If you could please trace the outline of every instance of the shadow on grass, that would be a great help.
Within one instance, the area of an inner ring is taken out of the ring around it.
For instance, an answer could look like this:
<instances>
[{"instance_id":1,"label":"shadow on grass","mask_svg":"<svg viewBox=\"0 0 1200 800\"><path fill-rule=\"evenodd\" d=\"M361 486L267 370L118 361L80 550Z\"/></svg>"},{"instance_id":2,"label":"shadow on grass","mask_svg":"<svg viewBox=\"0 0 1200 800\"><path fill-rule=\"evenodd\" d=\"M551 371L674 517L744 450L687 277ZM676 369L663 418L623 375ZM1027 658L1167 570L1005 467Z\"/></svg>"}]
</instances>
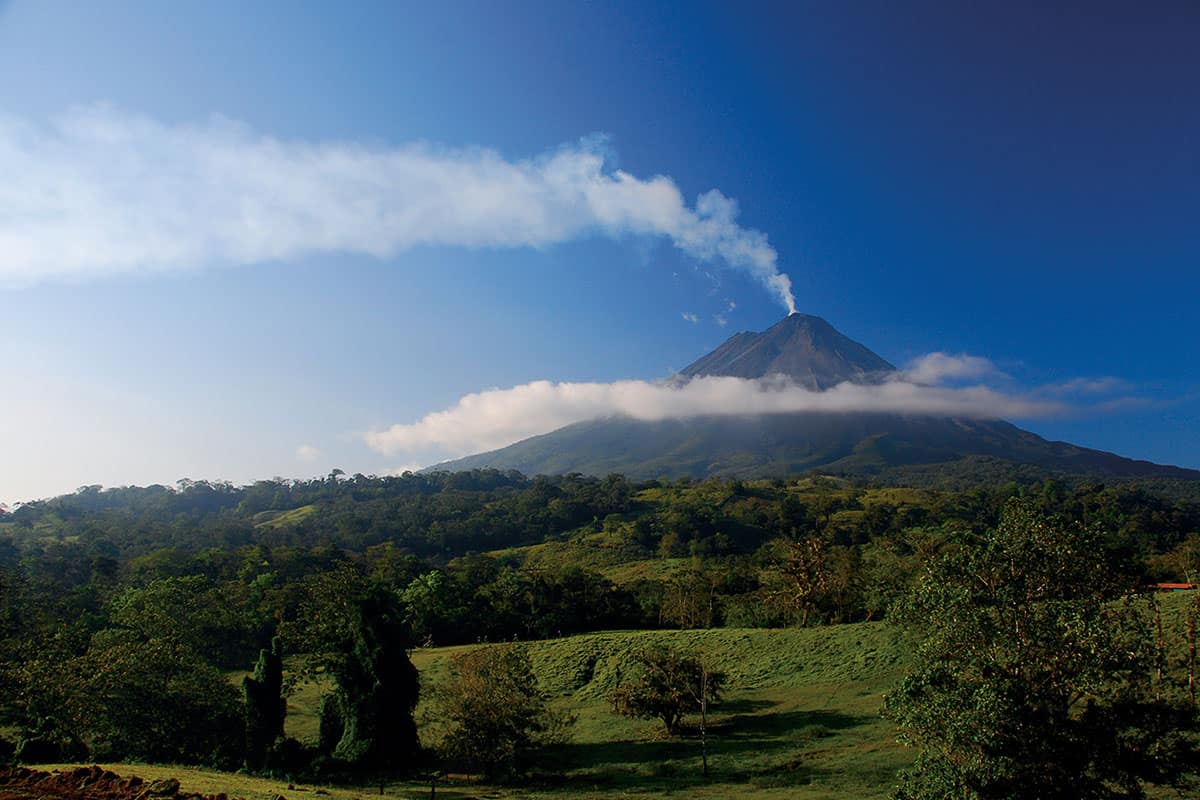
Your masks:
<instances>
[{"instance_id":1,"label":"shadow on grass","mask_svg":"<svg viewBox=\"0 0 1200 800\"><path fill-rule=\"evenodd\" d=\"M765 700L743 699L736 700L724 700L712 706L711 713L714 718L732 715L749 714L762 711L776 706L777 703Z\"/></svg>"},{"instance_id":2,"label":"shadow on grass","mask_svg":"<svg viewBox=\"0 0 1200 800\"><path fill-rule=\"evenodd\" d=\"M615 788L635 785L644 789L663 788L679 789L710 783L752 783L762 786L793 786L809 784L818 772L804 764L803 752L816 741L871 722L876 718L822 710L761 713L775 704L759 701L744 700L722 704L710 720L707 745L710 775L706 780L701 770L701 741L696 728L671 738L564 744L545 752L541 767L566 775L541 787L569 794L586 786Z\"/></svg>"}]
</instances>

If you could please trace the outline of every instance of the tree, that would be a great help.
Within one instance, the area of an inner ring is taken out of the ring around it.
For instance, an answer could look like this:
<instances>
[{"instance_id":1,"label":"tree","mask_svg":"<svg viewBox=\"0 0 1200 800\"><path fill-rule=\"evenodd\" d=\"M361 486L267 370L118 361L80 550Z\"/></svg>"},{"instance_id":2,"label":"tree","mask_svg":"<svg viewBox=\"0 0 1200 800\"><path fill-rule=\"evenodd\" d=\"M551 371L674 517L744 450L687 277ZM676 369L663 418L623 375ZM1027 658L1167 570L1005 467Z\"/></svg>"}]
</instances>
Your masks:
<instances>
[{"instance_id":1,"label":"tree","mask_svg":"<svg viewBox=\"0 0 1200 800\"><path fill-rule=\"evenodd\" d=\"M1009 501L996 528L980 541L949 549L932 566L900 609L903 618L918 626L924 636L913 671L885 699L885 713L899 724L902 741L923 748L913 768L905 773L894 797L904 800L943 798L978 800L1141 798L1144 783L1175 783L1196 767L1195 711L1152 678L1156 652L1144 604L1121 595L1095 529L1061 524L1041 516L1031 504Z\"/></svg>"},{"instance_id":2,"label":"tree","mask_svg":"<svg viewBox=\"0 0 1200 800\"><path fill-rule=\"evenodd\" d=\"M442 717L450 725L443 746L448 756L462 760L491 779L513 777L525 768L527 755L537 747L564 740L567 727L574 719L551 711L540 692L525 647L508 644L477 648L453 657L451 679L437 689L436 696Z\"/></svg>"},{"instance_id":3,"label":"tree","mask_svg":"<svg viewBox=\"0 0 1200 800\"><path fill-rule=\"evenodd\" d=\"M778 588L774 589L770 596L773 601L781 604L798 615L800 627L807 627L813 614L829 591L830 568L829 561L830 545L822 535L814 534L798 539L777 539L771 545L771 558L778 577Z\"/></svg>"},{"instance_id":4,"label":"tree","mask_svg":"<svg viewBox=\"0 0 1200 800\"><path fill-rule=\"evenodd\" d=\"M719 701L725 680L725 674L710 669L698 656L664 647L653 647L645 650L638 657L643 672L634 680L621 684L611 695L610 700L614 713L629 717L647 719L661 719L668 734L676 735L686 714L693 713L705 713L708 705Z\"/></svg>"},{"instance_id":5,"label":"tree","mask_svg":"<svg viewBox=\"0 0 1200 800\"><path fill-rule=\"evenodd\" d=\"M661 612L663 619L683 628L712 628L718 621L718 601L728 577L726 569L707 567L698 559L693 559L693 564L687 568L676 572L663 581L664 593Z\"/></svg>"},{"instance_id":6,"label":"tree","mask_svg":"<svg viewBox=\"0 0 1200 800\"><path fill-rule=\"evenodd\" d=\"M87 671L86 721L90 733L89 750L92 758L118 758L228 766L240 763L242 716L236 692L221 673L193 651L177 643L165 640L141 641L125 632L108 630L97 634L79 668Z\"/></svg>"},{"instance_id":7,"label":"tree","mask_svg":"<svg viewBox=\"0 0 1200 800\"><path fill-rule=\"evenodd\" d=\"M22 732L22 745L38 742L40 752L107 760L126 759L230 766L240 762L242 724L235 691L219 671L181 643L161 639L145 640L126 630L107 629L94 634L85 653L72 656L64 643L50 641L38 658L25 661L19 673L20 686L15 699L16 720Z\"/></svg>"},{"instance_id":8,"label":"tree","mask_svg":"<svg viewBox=\"0 0 1200 800\"><path fill-rule=\"evenodd\" d=\"M129 628L144 638L176 642L193 651L206 653L217 665L228 668L245 663L244 657L252 653L248 620L233 605L228 591L201 575L153 580L144 586L127 589L111 601L109 617L113 624Z\"/></svg>"},{"instance_id":9,"label":"tree","mask_svg":"<svg viewBox=\"0 0 1200 800\"><path fill-rule=\"evenodd\" d=\"M433 570L413 578L401 594L412 633L418 642L433 644L443 632L453 630L459 626L463 610L453 583L442 570Z\"/></svg>"},{"instance_id":10,"label":"tree","mask_svg":"<svg viewBox=\"0 0 1200 800\"><path fill-rule=\"evenodd\" d=\"M283 736L286 713L286 700L283 695L283 677L281 645L279 637L274 637L270 650L261 650L253 675L243 679L244 704L246 721L246 743L245 762L250 769L261 770L266 766L269 751L276 741Z\"/></svg>"},{"instance_id":11,"label":"tree","mask_svg":"<svg viewBox=\"0 0 1200 800\"><path fill-rule=\"evenodd\" d=\"M404 606L390 588L362 579L353 568L346 565L316 577L310 584L309 598L300 618L284 626L295 650L308 653L306 671L311 675L322 669L334 679L335 689L321 704L321 751L356 768L372 770L404 768L414 760L419 747L413 713L417 703L419 688L417 673L408 656L410 641Z\"/></svg>"}]
</instances>

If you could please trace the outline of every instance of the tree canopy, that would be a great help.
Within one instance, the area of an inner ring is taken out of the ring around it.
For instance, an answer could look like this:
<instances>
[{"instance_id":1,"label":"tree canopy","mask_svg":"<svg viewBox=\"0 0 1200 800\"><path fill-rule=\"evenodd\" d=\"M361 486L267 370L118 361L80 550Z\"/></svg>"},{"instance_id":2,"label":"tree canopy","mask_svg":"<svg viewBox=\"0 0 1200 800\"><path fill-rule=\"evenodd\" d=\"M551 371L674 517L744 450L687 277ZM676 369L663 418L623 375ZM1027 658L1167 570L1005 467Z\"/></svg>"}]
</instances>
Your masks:
<instances>
[{"instance_id":1,"label":"tree canopy","mask_svg":"<svg viewBox=\"0 0 1200 800\"><path fill-rule=\"evenodd\" d=\"M450 726L444 741L444 751L490 778L509 778L522 772L528 765L528 756L539 746L564 740L571 717L551 711L540 691L526 650L518 644L488 646L459 654L452 661L452 677L437 691L437 703L442 719Z\"/></svg>"},{"instance_id":2,"label":"tree canopy","mask_svg":"<svg viewBox=\"0 0 1200 800\"><path fill-rule=\"evenodd\" d=\"M617 687L610 699L614 712L629 717L662 720L668 734L677 734L686 715L701 713L709 704L719 701L725 682L725 675L708 667L699 655L663 647L647 648L637 657L641 667L641 674Z\"/></svg>"},{"instance_id":3,"label":"tree canopy","mask_svg":"<svg viewBox=\"0 0 1200 800\"><path fill-rule=\"evenodd\" d=\"M904 606L904 617L924 635L914 669L886 699L886 711L899 724L903 740L922 748L915 766L905 774L895 796L901 800L956 798L979 800L1141 798L1146 784L1182 782L1196 767L1196 710L1154 676L1156 651L1147 601L1130 596L1098 529L1047 518L1028 502L1013 501L1005 508L998 526L977 541L963 540L931 565Z\"/></svg>"}]
</instances>

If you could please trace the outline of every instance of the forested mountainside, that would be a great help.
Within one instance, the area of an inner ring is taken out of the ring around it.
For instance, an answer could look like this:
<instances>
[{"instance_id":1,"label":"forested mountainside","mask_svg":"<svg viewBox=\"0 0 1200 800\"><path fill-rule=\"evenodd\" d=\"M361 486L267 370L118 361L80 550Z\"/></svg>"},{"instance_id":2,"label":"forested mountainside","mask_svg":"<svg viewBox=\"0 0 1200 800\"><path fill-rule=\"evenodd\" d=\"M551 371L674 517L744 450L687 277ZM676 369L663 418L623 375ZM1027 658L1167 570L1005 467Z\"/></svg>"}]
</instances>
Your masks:
<instances>
[{"instance_id":1,"label":"forested mountainside","mask_svg":"<svg viewBox=\"0 0 1200 800\"><path fill-rule=\"evenodd\" d=\"M791 546L814 547L826 589L813 595L806 615L825 620L877 619L930 552L993 526L1006 500L1024 496L1048 513L1102 528L1107 545L1124 560L1132 581L1192 579L1200 549L1200 502L1170 498L1139 486L1045 482L954 490L867 486L825 476L789 481L630 482L617 474L601 479L578 475L533 478L487 470L383 477L333 475L314 481L261 481L249 486L184 481L178 487L82 488L76 493L25 505L0 518L0 569L4 569L7 624L27 633L102 616L115 598L169 581L185 594L221 599L220 624L238 629L224 644L233 660L261 645L276 621L295 614L302 583L344 565L410 593L417 635L441 642L553 634L609 627L782 624L794 611L768 602L786 581Z\"/></svg>"}]
</instances>

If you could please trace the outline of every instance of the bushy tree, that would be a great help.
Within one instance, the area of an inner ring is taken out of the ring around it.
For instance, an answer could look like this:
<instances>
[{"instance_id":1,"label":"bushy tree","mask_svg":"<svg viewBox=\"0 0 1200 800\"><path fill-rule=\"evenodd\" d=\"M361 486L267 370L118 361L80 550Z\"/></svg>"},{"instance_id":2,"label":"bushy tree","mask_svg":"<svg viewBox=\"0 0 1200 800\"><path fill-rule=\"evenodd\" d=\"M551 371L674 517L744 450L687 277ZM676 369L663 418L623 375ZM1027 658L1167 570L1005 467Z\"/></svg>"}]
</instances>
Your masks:
<instances>
[{"instance_id":1,"label":"bushy tree","mask_svg":"<svg viewBox=\"0 0 1200 800\"><path fill-rule=\"evenodd\" d=\"M699 714L706 710L708 704L718 702L725 683L725 674L709 668L699 656L665 647L653 647L645 650L637 657L643 670L636 678L620 685L609 698L614 712L624 716L646 719L661 719L668 734L676 735L686 714Z\"/></svg>"},{"instance_id":2,"label":"bushy tree","mask_svg":"<svg viewBox=\"0 0 1200 800\"><path fill-rule=\"evenodd\" d=\"M261 650L252 675L243 679L246 740L245 760L247 767L257 770L265 769L270 748L283 736L287 702L283 694L283 669L280 637L274 637L270 650Z\"/></svg>"},{"instance_id":3,"label":"bushy tree","mask_svg":"<svg viewBox=\"0 0 1200 800\"><path fill-rule=\"evenodd\" d=\"M297 650L309 653L308 671L322 669L334 678L335 688L321 705L322 749L335 759L363 770L402 770L410 766L417 755L418 741L413 714L419 695L418 675L407 654L411 642L403 604L390 588L364 579L351 567L345 566L317 577L310 585L309 599L300 618L284 627Z\"/></svg>"},{"instance_id":4,"label":"bushy tree","mask_svg":"<svg viewBox=\"0 0 1200 800\"><path fill-rule=\"evenodd\" d=\"M65 627L54 634L13 647L14 660L5 663L5 721L18 729L17 758L27 762L54 761L85 756L88 750L83 742L84 719L85 677L77 673L79 655L86 650L87 639L74 630Z\"/></svg>"},{"instance_id":5,"label":"bushy tree","mask_svg":"<svg viewBox=\"0 0 1200 800\"><path fill-rule=\"evenodd\" d=\"M25 662L20 672L21 685L16 698L17 721L26 742L40 742L42 752L58 751L64 756L87 756L94 759L125 759L232 766L241 759L243 722L234 688L195 652L174 641L141 638L128 631L109 629L96 634L83 654L71 656L66 650L51 646L42 657Z\"/></svg>"},{"instance_id":6,"label":"bushy tree","mask_svg":"<svg viewBox=\"0 0 1200 800\"><path fill-rule=\"evenodd\" d=\"M229 590L200 575L155 579L144 586L129 588L112 600L109 611L109 622L129 629L148 640L174 641L195 652L205 652L212 662L224 668L233 668L244 663L244 657L254 652L249 644L249 623L232 604Z\"/></svg>"},{"instance_id":7,"label":"bushy tree","mask_svg":"<svg viewBox=\"0 0 1200 800\"><path fill-rule=\"evenodd\" d=\"M527 765L529 754L540 746L564 740L572 718L549 709L540 691L525 648L514 643L477 648L456 656L452 663L452 677L437 689L436 697L441 716L450 725L442 746L449 757L463 762L492 779L505 779L521 773Z\"/></svg>"},{"instance_id":8,"label":"bushy tree","mask_svg":"<svg viewBox=\"0 0 1200 800\"><path fill-rule=\"evenodd\" d=\"M227 766L240 762L242 717L236 692L221 673L193 651L174 642L162 640L139 640L123 632L106 632L95 637L82 668L89 670L88 696L91 755L97 758L134 758L164 762L203 763Z\"/></svg>"},{"instance_id":9,"label":"bushy tree","mask_svg":"<svg viewBox=\"0 0 1200 800\"><path fill-rule=\"evenodd\" d=\"M1043 518L1030 504L1013 501L1006 506L997 528L979 541L948 549L932 566L902 607L902 616L924 633L914 669L886 699L886 713L899 724L902 740L922 748L915 766L905 774L894 797L904 800L955 798L982 800L1141 798L1144 783L1177 783L1195 768L1195 709L1173 698L1167 686L1154 681L1155 645L1143 604L1123 595L1108 566L1099 531Z\"/></svg>"}]
</instances>

